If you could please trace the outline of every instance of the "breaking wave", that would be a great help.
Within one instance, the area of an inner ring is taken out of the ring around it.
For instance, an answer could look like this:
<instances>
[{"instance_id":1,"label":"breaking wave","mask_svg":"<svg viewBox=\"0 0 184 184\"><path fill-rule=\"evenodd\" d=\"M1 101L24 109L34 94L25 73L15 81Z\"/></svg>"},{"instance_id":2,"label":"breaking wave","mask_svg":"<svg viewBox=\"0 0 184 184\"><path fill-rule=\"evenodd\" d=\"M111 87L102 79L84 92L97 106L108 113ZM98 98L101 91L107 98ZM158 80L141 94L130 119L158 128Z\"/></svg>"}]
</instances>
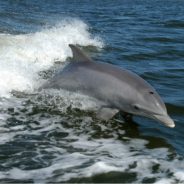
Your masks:
<instances>
[{"instance_id":1,"label":"breaking wave","mask_svg":"<svg viewBox=\"0 0 184 184\"><path fill-rule=\"evenodd\" d=\"M35 89L35 87L39 85L41 79L39 75L40 71L46 70L52 66L56 61L64 62L67 57L71 56L71 51L67 44L78 44L82 46L87 46L89 45L98 47L102 47L103 45L102 41L96 37L92 37L88 30L89 28L85 23L80 20L72 19L74 20L67 20L60 23L53 27L44 29L39 32L34 33L17 35L5 34L0 34L0 86L0 96L9 97L12 90L21 91L30 91Z\"/></svg>"}]
</instances>

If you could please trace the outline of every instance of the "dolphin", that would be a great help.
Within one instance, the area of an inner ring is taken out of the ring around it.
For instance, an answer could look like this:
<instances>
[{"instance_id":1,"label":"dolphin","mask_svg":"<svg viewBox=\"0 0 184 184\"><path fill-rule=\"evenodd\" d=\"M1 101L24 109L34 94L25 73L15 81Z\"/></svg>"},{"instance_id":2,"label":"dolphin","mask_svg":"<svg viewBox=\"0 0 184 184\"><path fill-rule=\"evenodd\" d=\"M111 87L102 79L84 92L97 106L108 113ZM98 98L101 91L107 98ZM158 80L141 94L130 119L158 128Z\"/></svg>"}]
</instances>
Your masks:
<instances>
[{"instance_id":1,"label":"dolphin","mask_svg":"<svg viewBox=\"0 0 184 184\"><path fill-rule=\"evenodd\" d=\"M73 56L72 61L67 65L45 84L42 88L49 88L62 89L70 91L77 92L93 97L103 103L98 113L97 112L97 117L106 120L111 119L116 113L120 112L124 112L133 115L138 115L150 118L162 123L163 124L168 127L175 127L175 123L169 116L165 105L163 101L159 95L153 87L147 82L142 78L136 74L128 70L120 68L109 63L97 62L94 61L90 58L78 47L70 43L69 47L71 48Z\"/></svg>"}]
</instances>

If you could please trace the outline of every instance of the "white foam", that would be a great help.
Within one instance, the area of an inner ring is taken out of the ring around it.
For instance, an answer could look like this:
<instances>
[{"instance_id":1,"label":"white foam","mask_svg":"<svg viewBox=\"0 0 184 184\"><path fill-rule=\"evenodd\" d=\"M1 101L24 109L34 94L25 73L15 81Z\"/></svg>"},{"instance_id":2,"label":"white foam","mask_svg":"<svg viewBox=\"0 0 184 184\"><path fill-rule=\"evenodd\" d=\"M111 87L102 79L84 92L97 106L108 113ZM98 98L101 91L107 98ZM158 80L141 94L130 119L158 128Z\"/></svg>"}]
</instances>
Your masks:
<instances>
[{"instance_id":1,"label":"white foam","mask_svg":"<svg viewBox=\"0 0 184 184\"><path fill-rule=\"evenodd\" d=\"M171 184L175 183L172 179L162 178L164 179L160 179L160 180L155 182L154 184Z\"/></svg>"},{"instance_id":2,"label":"white foam","mask_svg":"<svg viewBox=\"0 0 184 184\"><path fill-rule=\"evenodd\" d=\"M184 181L184 171L179 170L175 172L174 175L179 181Z\"/></svg>"},{"instance_id":3,"label":"white foam","mask_svg":"<svg viewBox=\"0 0 184 184\"><path fill-rule=\"evenodd\" d=\"M95 111L96 110L101 106L103 105L103 103L94 98L80 93L63 90L48 89L46 90L42 90L39 95L40 96L36 96L36 100L35 98L34 101L37 101L37 98L41 99L40 103L42 103L42 105L45 105L56 108L60 111L65 112L69 106L73 109L73 108L77 108L83 110L91 110Z\"/></svg>"},{"instance_id":4,"label":"white foam","mask_svg":"<svg viewBox=\"0 0 184 184\"><path fill-rule=\"evenodd\" d=\"M48 150L48 154L54 152L54 157L49 165L49 166L43 168L30 170L25 170L18 168L13 168L7 171L0 172L0 179L8 178L10 179L27 180L32 179L36 182L61 182L70 180L72 178L90 177L96 174L107 173L112 171L132 173L137 173L136 182L141 184L144 178L155 178L157 183L176 183L176 181L184 182L184 161L180 160L176 157L171 160L166 159L170 153L168 149L164 148L148 149L146 145L148 141L141 139L133 139L129 138L124 141L117 140L116 137L104 139L103 138L97 139L92 139L89 133L76 134L77 129L73 128L64 128L60 120L59 121L60 116L59 115L55 117L39 119L39 124L36 130L28 131L30 130L23 131L21 125L12 130L11 135L2 135L4 138L13 139L13 135L25 134L28 135L39 135L46 131L51 132L57 129L62 132L67 132L66 143L64 138L56 143L54 137L49 141L52 146L44 149L44 152ZM87 127L86 122L80 122L81 126L79 129ZM157 165L159 166L157 171L153 173L153 167ZM68 152L67 148L77 150L74 152ZM57 146L62 142L66 147ZM41 156L42 152L39 152L39 156ZM42 146L38 149L43 150ZM124 137L124 133L120 136Z\"/></svg>"},{"instance_id":5,"label":"white foam","mask_svg":"<svg viewBox=\"0 0 184 184\"><path fill-rule=\"evenodd\" d=\"M89 27L83 22L79 20L73 19L74 20L69 20L59 23L54 27L48 29L44 29L39 32L28 34L16 35L4 34L0 34L0 97L4 96L6 97L10 96L10 92L13 90L20 91L29 91L34 89L38 84L39 77L38 72L42 71L51 67L56 60L65 61L67 57L72 56L71 51L67 44L78 44L82 46L92 45L98 47L102 47L103 43L97 37L93 38L88 31Z\"/></svg>"},{"instance_id":6,"label":"white foam","mask_svg":"<svg viewBox=\"0 0 184 184\"><path fill-rule=\"evenodd\" d=\"M100 161L98 162L97 162L93 165L85 169L87 170L87 171L85 176L88 177L92 176L96 174L102 173L106 173L112 171L119 171L123 170L119 168L112 165L109 165L101 161Z\"/></svg>"}]
</instances>

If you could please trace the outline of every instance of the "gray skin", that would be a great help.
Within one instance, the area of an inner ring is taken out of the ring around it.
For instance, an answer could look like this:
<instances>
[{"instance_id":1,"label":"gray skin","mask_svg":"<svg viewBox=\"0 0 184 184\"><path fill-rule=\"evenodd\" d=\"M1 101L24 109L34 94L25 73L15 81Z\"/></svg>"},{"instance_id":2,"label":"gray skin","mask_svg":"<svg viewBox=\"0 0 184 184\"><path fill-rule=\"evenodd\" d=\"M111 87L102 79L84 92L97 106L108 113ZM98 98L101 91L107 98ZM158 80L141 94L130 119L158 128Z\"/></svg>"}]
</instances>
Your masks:
<instances>
[{"instance_id":1,"label":"gray skin","mask_svg":"<svg viewBox=\"0 0 184 184\"><path fill-rule=\"evenodd\" d=\"M73 61L68 64L65 68L57 73L48 83L43 86L43 88L49 88L64 89L70 91L82 93L86 95L91 96L97 99L104 104L99 112L98 117L107 120L113 117L118 111L122 111L130 114L143 116L154 119L160 122L169 127L175 127L174 121L168 116L166 108L164 103L161 98L152 86L145 81L145 80L134 73L130 71L123 69L107 63L95 62L87 56L77 47L73 45L69 45L72 50L73 56Z\"/></svg>"}]
</instances>

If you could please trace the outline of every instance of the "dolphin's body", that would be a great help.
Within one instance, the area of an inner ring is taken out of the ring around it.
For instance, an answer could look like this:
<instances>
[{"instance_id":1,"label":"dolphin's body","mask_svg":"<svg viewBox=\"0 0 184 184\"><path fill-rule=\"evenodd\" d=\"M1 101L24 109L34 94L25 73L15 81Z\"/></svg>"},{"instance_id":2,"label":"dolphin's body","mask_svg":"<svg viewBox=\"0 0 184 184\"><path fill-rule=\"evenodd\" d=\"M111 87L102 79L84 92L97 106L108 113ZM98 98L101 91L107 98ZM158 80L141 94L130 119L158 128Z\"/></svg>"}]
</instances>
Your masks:
<instances>
[{"instance_id":1,"label":"dolphin's body","mask_svg":"<svg viewBox=\"0 0 184 184\"><path fill-rule=\"evenodd\" d=\"M87 56L77 47L73 45L69 45L72 50L73 56L73 61L68 64L65 68L54 76L49 82L50 83L45 84L44 88L53 88L62 89L79 92L93 97L106 104L100 109L99 116L104 119L109 119L113 116L119 111L122 111L131 114L139 115L151 118L159 121L169 127L174 127L175 125L172 119L168 116L166 108L164 103L158 94L152 86L148 84L145 80L134 73L124 69L122 69L110 64L98 62L95 62Z\"/></svg>"}]
</instances>

